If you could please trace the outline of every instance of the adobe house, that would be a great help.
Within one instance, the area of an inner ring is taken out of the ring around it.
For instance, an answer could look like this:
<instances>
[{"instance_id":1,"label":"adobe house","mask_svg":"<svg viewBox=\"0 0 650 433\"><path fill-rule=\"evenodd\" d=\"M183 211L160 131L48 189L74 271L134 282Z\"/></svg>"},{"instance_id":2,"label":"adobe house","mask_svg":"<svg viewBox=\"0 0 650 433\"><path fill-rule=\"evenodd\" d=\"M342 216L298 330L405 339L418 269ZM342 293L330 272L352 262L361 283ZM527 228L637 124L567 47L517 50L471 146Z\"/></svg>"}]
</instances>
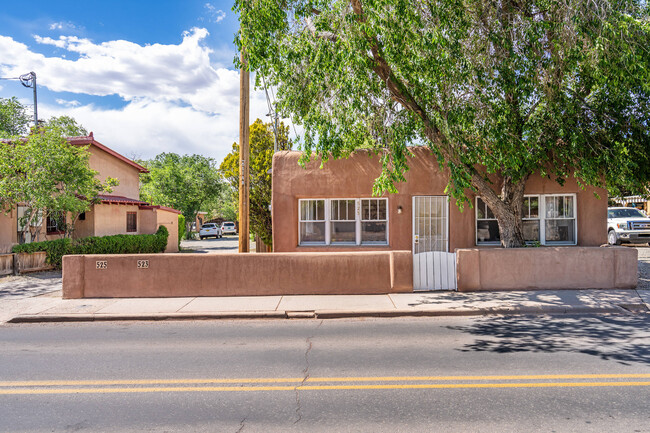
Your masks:
<instances>
[{"instance_id":1,"label":"adobe house","mask_svg":"<svg viewBox=\"0 0 650 433\"><path fill-rule=\"evenodd\" d=\"M178 252L178 211L167 207L153 206L139 199L140 191L139 174L148 172L145 168L97 141L95 141L92 131L88 136L66 138L69 143L76 146L88 146L90 168L98 172L97 178L103 181L109 176L118 179L119 183L110 194L99 195L101 202L92 206L90 210L80 215L75 225L74 238L123 234L154 234L160 225L165 225L170 232L166 252ZM19 218L23 213L20 205L6 214L0 211L0 252L9 252L12 246L19 243L19 232L18 228ZM50 240L60 238L63 233L49 217L43 224L38 240Z\"/></svg>"},{"instance_id":2,"label":"adobe house","mask_svg":"<svg viewBox=\"0 0 650 433\"><path fill-rule=\"evenodd\" d=\"M466 205L461 212L454 199L448 199L445 189L448 182L448 171L440 169L433 154L425 147L413 147L405 182L396 185L398 193L372 197L372 187L381 170L380 158L371 151L359 150L346 159L330 160L320 168L320 161L313 161L304 168L298 164L301 152L276 152L273 161L272 209L273 225L273 251L278 252L334 252L407 250L413 253L414 289L456 289L456 264L461 262L454 253L471 248L475 262L481 250L492 249L499 246L499 232L497 222L489 208L479 197L471 196L473 207ZM582 190L572 177L562 186L550 179L535 175L528 180L525 193L524 236L531 244L546 247L545 254L569 254L571 264L578 259L578 249L567 252L565 247L597 247L606 243L607 191L601 188L588 187ZM521 255L525 253L520 249L512 253ZM491 271L486 268L482 271L486 276Z\"/></svg>"}]
</instances>

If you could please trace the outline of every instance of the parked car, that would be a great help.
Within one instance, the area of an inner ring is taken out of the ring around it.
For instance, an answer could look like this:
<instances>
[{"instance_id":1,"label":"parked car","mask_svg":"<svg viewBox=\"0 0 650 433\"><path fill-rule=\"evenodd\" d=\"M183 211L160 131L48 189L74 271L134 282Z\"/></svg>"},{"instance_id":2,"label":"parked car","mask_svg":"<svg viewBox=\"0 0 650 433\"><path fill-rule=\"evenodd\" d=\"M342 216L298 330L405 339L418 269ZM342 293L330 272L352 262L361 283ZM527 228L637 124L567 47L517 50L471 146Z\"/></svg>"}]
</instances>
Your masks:
<instances>
[{"instance_id":1,"label":"parked car","mask_svg":"<svg viewBox=\"0 0 650 433\"><path fill-rule=\"evenodd\" d=\"M607 221L608 229L608 243L611 245L618 245L624 242L635 243L650 243L650 219L641 211L635 208L625 207L612 207L608 209Z\"/></svg>"},{"instance_id":2,"label":"parked car","mask_svg":"<svg viewBox=\"0 0 650 433\"><path fill-rule=\"evenodd\" d=\"M202 241L205 238L209 237L222 238L222 230L217 224L213 223L207 223L202 225L198 235Z\"/></svg>"},{"instance_id":3,"label":"parked car","mask_svg":"<svg viewBox=\"0 0 650 433\"><path fill-rule=\"evenodd\" d=\"M221 230L223 234L237 234L235 222L224 222L221 226Z\"/></svg>"}]
</instances>

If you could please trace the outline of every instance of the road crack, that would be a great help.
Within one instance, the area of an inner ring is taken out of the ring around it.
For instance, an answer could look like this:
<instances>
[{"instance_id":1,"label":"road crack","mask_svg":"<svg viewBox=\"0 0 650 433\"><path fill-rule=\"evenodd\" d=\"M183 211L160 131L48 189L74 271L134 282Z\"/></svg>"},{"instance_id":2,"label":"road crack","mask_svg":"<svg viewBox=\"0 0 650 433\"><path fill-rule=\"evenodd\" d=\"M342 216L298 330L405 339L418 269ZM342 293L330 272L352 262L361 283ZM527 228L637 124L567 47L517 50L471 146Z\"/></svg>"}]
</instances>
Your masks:
<instances>
[{"instance_id":1,"label":"road crack","mask_svg":"<svg viewBox=\"0 0 650 433\"><path fill-rule=\"evenodd\" d=\"M241 420L239 429L234 433L241 433L243 430L245 426L245 422L247 419L247 417L246 417Z\"/></svg>"},{"instance_id":2,"label":"road crack","mask_svg":"<svg viewBox=\"0 0 650 433\"><path fill-rule=\"evenodd\" d=\"M304 386L310 375L309 370L310 368L309 355L312 349L313 345L312 339L315 337L312 335L308 337L307 336L306 341L307 347L304 355L305 361L305 367L302 372L303 376L301 383L294 388L296 403L296 414L297 418L294 422L294 425L301 421L302 417L302 410L300 398L299 388ZM322 324L324 320L321 320L317 326L314 331L316 331Z\"/></svg>"}]
</instances>

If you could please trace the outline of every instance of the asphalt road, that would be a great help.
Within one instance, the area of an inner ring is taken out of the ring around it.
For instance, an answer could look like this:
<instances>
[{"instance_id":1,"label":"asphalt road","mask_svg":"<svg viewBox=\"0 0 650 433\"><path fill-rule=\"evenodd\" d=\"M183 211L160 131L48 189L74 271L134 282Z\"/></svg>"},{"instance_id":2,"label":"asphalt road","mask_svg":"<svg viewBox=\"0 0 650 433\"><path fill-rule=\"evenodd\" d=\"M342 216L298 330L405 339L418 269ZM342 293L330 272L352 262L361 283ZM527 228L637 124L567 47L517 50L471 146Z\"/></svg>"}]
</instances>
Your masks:
<instances>
[{"instance_id":1,"label":"asphalt road","mask_svg":"<svg viewBox=\"0 0 650 433\"><path fill-rule=\"evenodd\" d=\"M182 252L193 253L215 253L224 252L237 253L239 246L239 235L224 235L223 237L218 239L214 238L208 238L201 240L197 239L193 240L182 240L181 243ZM251 251L255 251L255 243L251 242L249 247Z\"/></svg>"},{"instance_id":2,"label":"asphalt road","mask_svg":"<svg viewBox=\"0 0 650 433\"><path fill-rule=\"evenodd\" d=\"M0 432L40 431L183 431L200 432L335 431L402 432L411 431L527 431L593 431L642 432L650 430L650 314L624 316L440 318L412 319L243 321L21 325L0 325Z\"/></svg>"}]
</instances>

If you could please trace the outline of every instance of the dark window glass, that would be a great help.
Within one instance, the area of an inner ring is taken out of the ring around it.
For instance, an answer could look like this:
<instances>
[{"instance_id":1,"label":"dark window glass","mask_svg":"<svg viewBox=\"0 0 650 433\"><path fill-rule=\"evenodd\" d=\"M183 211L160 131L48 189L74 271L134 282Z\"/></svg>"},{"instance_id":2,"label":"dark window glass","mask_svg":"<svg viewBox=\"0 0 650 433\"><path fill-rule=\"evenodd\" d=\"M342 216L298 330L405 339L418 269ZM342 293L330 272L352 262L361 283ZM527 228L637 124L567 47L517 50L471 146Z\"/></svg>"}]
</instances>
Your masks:
<instances>
[{"instance_id":1,"label":"dark window glass","mask_svg":"<svg viewBox=\"0 0 650 433\"><path fill-rule=\"evenodd\" d=\"M128 212L127 215L127 232L137 232L137 213L135 212Z\"/></svg>"}]
</instances>

